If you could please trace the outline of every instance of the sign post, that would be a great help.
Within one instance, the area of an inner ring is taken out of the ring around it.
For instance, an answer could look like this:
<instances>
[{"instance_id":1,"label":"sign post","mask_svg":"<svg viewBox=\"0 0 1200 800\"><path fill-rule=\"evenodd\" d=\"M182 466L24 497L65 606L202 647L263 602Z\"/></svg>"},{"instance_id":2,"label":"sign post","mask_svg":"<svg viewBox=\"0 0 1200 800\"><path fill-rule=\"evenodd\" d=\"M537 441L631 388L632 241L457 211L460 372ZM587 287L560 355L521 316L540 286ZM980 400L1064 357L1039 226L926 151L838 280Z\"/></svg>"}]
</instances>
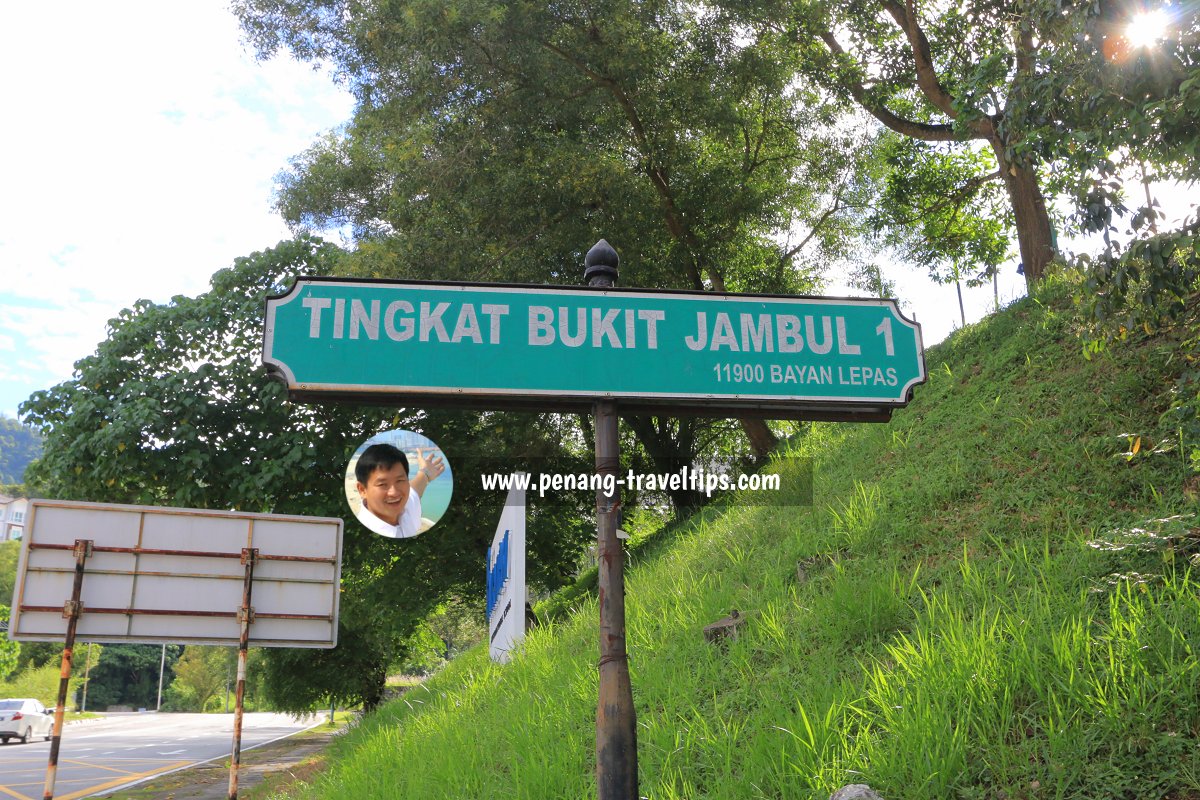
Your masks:
<instances>
[{"instance_id":1,"label":"sign post","mask_svg":"<svg viewBox=\"0 0 1200 800\"><path fill-rule=\"evenodd\" d=\"M636 713L633 702L626 641L623 565L623 550L617 532L620 504L620 491L614 479L612 495L606 495L603 488L596 489L597 543L600 645L596 738L597 785L599 800L636 800L638 796ZM595 403L595 464L601 487L606 484L602 476L620 474L617 404L611 400L600 400ZM618 273L619 257L606 241L601 240L585 256L585 278L593 288L606 288L614 286Z\"/></svg>"}]
</instances>

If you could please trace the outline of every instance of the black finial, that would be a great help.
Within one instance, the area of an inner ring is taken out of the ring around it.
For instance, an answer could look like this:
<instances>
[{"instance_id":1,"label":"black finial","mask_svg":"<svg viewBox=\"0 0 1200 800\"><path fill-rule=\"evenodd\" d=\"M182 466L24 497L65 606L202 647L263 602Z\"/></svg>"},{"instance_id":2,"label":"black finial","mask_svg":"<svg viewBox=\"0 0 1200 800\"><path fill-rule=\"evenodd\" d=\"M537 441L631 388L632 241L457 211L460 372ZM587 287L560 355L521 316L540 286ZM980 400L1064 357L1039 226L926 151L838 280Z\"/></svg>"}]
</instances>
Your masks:
<instances>
[{"instance_id":1,"label":"black finial","mask_svg":"<svg viewBox=\"0 0 1200 800\"><path fill-rule=\"evenodd\" d=\"M606 240L600 239L588 252L585 257L585 280L589 286L614 286L618 276L619 256Z\"/></svg>"}]
</instances>

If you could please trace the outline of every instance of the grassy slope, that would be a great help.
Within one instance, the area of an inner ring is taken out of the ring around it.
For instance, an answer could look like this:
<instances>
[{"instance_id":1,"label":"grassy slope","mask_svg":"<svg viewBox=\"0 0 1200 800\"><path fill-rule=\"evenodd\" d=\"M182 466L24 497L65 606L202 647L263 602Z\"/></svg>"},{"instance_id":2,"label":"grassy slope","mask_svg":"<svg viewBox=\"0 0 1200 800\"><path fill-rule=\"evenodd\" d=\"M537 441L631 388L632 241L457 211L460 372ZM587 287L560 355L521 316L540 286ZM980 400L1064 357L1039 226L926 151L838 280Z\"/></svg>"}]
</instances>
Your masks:
<instances>
[{"instance_id":1,"label":"grassy slope","mask_svg":"<svg viewBox=\"0 0 1200 800\"><path fill-rule=\"evenodd\" d=\"M1187 571L1193 519L1154 521L1196 510L1184 492L1188 477L1178 451L1154 453L1158 421L1179 358L1169 340L1149 340L1086 363L1067 315L1027 301L963 332L927 353L930 381L889 426L821 426L793 447L817 459L815 506L712 510L642 557L627 577L629 644L638 721L641 793L651 798L823 798L842 783L867 782L889 799L965 797L1200 797L1198 666L1193 649L1200 640L1200 602ZM533 631L522 658L501 670L477 650L455 661L442 675L367 719L337 746L331 770L303 796L326 798L571 798L592 796L597 634L595 601L585 600L567 621ZM703 642L701 628L735 607L751 614L739 640L721 648Z\"/></svg>"}]
</instances>

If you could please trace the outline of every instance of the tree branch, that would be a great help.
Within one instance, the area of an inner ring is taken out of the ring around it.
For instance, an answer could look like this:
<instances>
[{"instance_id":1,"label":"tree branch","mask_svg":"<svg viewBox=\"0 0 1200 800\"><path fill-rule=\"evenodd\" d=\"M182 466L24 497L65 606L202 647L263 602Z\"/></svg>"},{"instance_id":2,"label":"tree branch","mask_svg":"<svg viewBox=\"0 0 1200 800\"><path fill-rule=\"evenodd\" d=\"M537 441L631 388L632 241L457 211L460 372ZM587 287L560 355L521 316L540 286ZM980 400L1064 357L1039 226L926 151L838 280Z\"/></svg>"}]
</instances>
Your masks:
<instances>
[{"instance_id":1,"label":"tree branch","mask_svg":"<svg viewBox=\"0 0 1200 800\"><path fill-rule=\"evenodd\" d=\"M956 212L976 190L984 184L1001 177L1003 173L996 171L985 175L978 175L969 179L952 194L938 201L927 206L918 208L919 214L924 215L936 212L952 205L956 207ZM897 222L906 225L916 224L920 216L911 218L905 218L897 217Z\"/></svg>"},{"instance_id":2,"label":"tree branch","mask_svg":"<svg viewBox=\"0 0 1200 800\"><path fill-rule=\"evenodd\" d=\"M833 206L822 213L808 234L799 244L789 250L781 256L780 262L785 263L791 259L807 245L814 237L833 214L837 213L842 207L842 200L840 192L835 197Z\"/></svg>"},{"instance_id":3,"label":"tree branch","mask_svg":"<svg viewBox=\"0 0 1200 800\"><path fill-rule=\"evenodd\" d=\"M891 130L906 136L927 141L953 141L959 138L951 125L921 123L899 117L882 105L869 100L865 89L860 81L843 78L843 84L858 103L873 116ZM820 37L835 56L842 57L846 56L846 52L830 31L826 29L819 32Z\"/></svg>"},{"instance_id":4,"label":"tree branch","mask_svg":"<svg viewBox=\"0 0 1200 800\"><path fill-rule=\"evenodd\" d=\"M698 247L674 201L668 178L664 170L655 163L648 136L632 101L617 81L592 69L563 49L549 42L542 41L542 46L578 70L590 80L608 90L621 108L632 129L635 141L647 163L646 173L664 205L666 227L674 238L683 243L688 252L687 267L689 277L697 289L704 288L697 257ZM718 270L707 269L715 291L724 291L724 283Z\"/></svg>"},{"instance_id":5,"label":"tree branch","mask_svg":"<svg viewBox=\"0 0 1200 800\"><path fill-rule=\"evenodd\" d=\"M904 6L897 0L882 0L883 7L906 35L914 58L918 84L922 92L932 105L952 119L957 118L958 113L954 106L954 99L941 85L934 67L929 42L917 19L912 0L905 0Z\"/></svg>"}]
</instances>

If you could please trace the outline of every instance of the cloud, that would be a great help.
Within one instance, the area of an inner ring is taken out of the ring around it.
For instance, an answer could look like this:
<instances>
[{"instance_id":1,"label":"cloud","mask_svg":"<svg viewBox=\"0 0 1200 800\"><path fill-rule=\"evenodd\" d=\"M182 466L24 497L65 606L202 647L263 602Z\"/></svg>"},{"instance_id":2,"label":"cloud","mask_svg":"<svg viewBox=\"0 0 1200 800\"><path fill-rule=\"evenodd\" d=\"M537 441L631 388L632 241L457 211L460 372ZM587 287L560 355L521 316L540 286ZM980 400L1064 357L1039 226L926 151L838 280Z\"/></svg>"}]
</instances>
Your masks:
<instances>
[{"instance_id":1,"label":"cloud","mask_svg":"<svg viewBox=\"0 0 1200 800\"><path fill-rule=\"evenodd\" d=\"M241 43L239 27L222 0L197 2L18 4L7 10L0 41L0 70L25 78L8 82L0 110L7 122L0 131L0 170L5 188L0 201L0 307L0 374L14 374L18 355L44 367L31 379L39 389L70 377L73 361L94 351L108 320L143 296L156 301L205 290L209 277L235 258L272 245L290 234L272 209L273 177L325 130L343 123L352 114L353 100L325 74L284 58L257 64ZM13 411L30 383L0 388L0 410Z\"/></svg>"}]
</instances>

